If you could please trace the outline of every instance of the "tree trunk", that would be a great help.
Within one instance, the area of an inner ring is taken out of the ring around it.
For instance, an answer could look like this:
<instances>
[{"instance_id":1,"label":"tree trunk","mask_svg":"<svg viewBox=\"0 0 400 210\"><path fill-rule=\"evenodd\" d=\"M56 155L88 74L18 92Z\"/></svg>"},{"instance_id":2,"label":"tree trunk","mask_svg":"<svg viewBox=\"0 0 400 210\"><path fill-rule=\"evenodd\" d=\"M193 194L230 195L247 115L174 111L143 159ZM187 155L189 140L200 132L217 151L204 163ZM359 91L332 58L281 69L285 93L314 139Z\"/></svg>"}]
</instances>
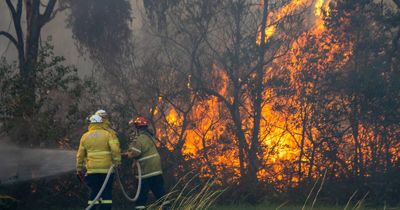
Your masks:
<instances>
[{"instance_id":1,"label":"tree trunk","mask_svg":"<svg viewBox=\"0 0 400 210\"><path fill-rule=\"evenodd\" d=\"M362 163L362 154L361 145L359 141L359 129L358 114L358 110L355 104L355 106L352 107L351 114L349 114L353 117L350 119L350 123L352 131L352 137L353 135L355 149L354 150L354 167L353 172L355 176L359 176L357 175L363 176Z\"/></svg>"},{"instance_id":2,"label":"tree trunk","mask_svg":"<svg viewBox=\"0 0 400 210\"><path fill-rule=\"evenodd\" d=\"M259 155L261 155L261 146L259 140L260 131L262 115L263 101L263 96L264 86L263 81L264 77L264 73L265 41L264 41L266 36L265 31L267 23L268 9L268 0L264 0L263 17L261 23L261 40L258 50L259 55L258 62L256 69L256 77L254 93L254 99L253 108L254 106L253 115L253 129L251 142L251 146L249 152L249 162L248 173L250 178L254 179L254 182L257 183L257 173L259 169L260 161Z\"/></svg>"},{"instance_id":3,"label":"tree trunk","mask_svg":"<svg viewBox=\"0 0 400 210\"><path fill-rule=\"evenodd\" d=\"M308 171L308 182L311 183L312 181L312 171L314 166L316 150L318 145L317 144L314 140L312 135L310 132L309 139L312 144L312 152L310 158L310 163Z\"/></svg>"},{"instance_id":4,"label":"tree trunk","mask_svg":"<svg viewBox=\"0 0 400 210\"><path fill-rule=\"evenodd\" d=\"M27 23L25 53L25 61L21 66L21 78L23 85L23 100L21 101L23 105L23 112L25 115L30 117L33 116L35 108L35 93L36 87L35 83L36 77L36 66L39 49L39 41L41 29L40 16L40 0L25 0L26 8L26 19Z\"/></svg>"},{"instance_id":5,"label":"tree trunk","mask_svg":"<svg viewBox=\"0 0 400 210\"><path fill-rule=\"evenodd\" d=\"M237 105L233 105L230 109L230 110L233 120L235 127L235 134L238 141L239 163L240 161L240 174L241 178L244 178L246 176L245 165L245 154L246 148L245 150L246 144L246 139L244 133L242 129L241 117L239 111L239 107L238 109Z\"/></svg>"},{"instance_id":6,"label":"tree trunk","mask_svg":"<svg viewBox=\"0 0 400 210\"><path fill-rule=\"evenodd\" d=\"M302 131L301 140L300 150L298 167L299 171L299 180L301 181L303 173L302 172L302 161L304 154L304 149L306 134L306 129L308 117L307 114L308 114L306 108L304 108L303 113Z\"/></svg>"},{"instance_id":7,"label":"tree trunk","mask_svg":"<svg viewBox=\"0 0 400 210\"><path fill-rule=\"evenodd\" d=\"M4 35L11 40L17 49L18 53L20 84L18 91L19 97L18 105L14 115L16 119L13 123L20 123L18 127L16 139L18 141L28 141L35 142L35 138L32 119L35 119L34 115L37 110L35 93L36 89L35 80L36 82L36 68L39 51L40 34L43 26L45 24L50 20L57 0L49 0L44 8L44 13L40 14L41 4L41 0L18 0L15 6L13 4L10 0L6 0L6 3L11 14L14 25L15 33L15 38L7 32L0 32L0 35ZM25 3L26 21L26 27L25 41L24 36L21 19L23 11L23 3ZM22 128L23 132L19 132Z\"/></svg>"}]
</instances>

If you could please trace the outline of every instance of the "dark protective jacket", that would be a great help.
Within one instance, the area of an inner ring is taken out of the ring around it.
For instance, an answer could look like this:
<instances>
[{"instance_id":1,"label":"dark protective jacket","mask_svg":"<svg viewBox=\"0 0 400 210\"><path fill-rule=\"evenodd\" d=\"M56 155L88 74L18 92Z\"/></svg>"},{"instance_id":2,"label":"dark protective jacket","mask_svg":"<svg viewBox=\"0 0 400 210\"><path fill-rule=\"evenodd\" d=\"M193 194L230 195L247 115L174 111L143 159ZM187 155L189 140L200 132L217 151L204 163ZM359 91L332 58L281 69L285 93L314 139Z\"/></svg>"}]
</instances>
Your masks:
<instances>
[{"instance_id":1,"label":"dark protective jacket","mask_svg":"<svg viewBox=\"0 0 400 210\"><path fill-rule=\"evenodd\" d=\"M77 171L81 171L86 163L87 174L97 173L107 173L109 169L112 164L120 164L121 160L120 147L119 142L115 135L104 129L104 125L101 123L97 124L93 124L89 125L88 131L82 136L77 154Z\"/></svg>"},{"instance_id":2,"label":"dark protective jacket","mask_svg":"<svg viewBox=\"0 0 400 210\"><path fill-rule=\"evenodd\" d=\"M155 139L152 135L145 131L140 131L139 133L133 140L129 146L128 155L131 159L132 157L138 160L140 164L142 173L142 178L146 178L162 174L161 160L155 144Z\"/></svg>"}]
</instances>

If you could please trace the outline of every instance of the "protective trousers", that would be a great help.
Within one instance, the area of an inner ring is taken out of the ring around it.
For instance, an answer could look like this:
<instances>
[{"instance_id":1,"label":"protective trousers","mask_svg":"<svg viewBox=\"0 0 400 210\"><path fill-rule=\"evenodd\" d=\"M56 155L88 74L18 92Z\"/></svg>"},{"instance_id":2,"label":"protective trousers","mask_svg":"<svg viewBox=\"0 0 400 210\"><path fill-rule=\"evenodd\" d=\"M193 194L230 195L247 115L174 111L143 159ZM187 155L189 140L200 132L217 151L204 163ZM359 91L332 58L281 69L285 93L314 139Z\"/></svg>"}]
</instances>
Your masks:
<instances>
[{"instance_id":1,"label":"protective trousers","mask_svg":"<svg viewBox=\"0 0 400 210\"><path fill-rule=\"evenodd\" d=\"M145 205L147 201L150 189L157 200L161 198L165 195L164 184L163 176L162 175L158 175L156 176L150 177L142 179L141 189L140 191L138 200L137 200L135 209L145 209Z\"/></svg>"},{"instance_id":2,"label":"protective trousers","mask_svg":"<svg viewBox=\"0 0 400 210\"><path fill-rule=\"evenodd\" d=\"M112 188L114 176L112 173L105 188L98 201L94 202L96 203L93 207L92 209L107 210L111 210L112 208ZM86 182L90 189L90 199L88 202L89 205L93 203L95 198L100 190L106 178L107 174L88 174L85 179Z\"/></svg>"}]
</instances>

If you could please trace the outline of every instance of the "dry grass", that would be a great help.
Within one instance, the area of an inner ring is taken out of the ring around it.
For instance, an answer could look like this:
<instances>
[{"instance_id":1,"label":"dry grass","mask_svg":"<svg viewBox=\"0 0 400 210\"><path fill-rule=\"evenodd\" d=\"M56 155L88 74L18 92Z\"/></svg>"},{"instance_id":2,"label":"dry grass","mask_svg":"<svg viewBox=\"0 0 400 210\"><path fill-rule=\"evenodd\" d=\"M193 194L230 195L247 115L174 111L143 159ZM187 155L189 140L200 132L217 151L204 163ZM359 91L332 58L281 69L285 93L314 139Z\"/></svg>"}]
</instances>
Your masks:
<instances>
[{"instance_id":1,"label":"dry grass","mask_svg":"<svg viewBox=\"0 0 400 210\"><path fill-rule=\"evenodd\" d=\"M301 210L311 210L315 209L320 210L364 210L383 209L381 208L369 208L365 206L365 203L368 193L364 194L360 200L353 201L357 194L357 191L351 196L345 206L325 206L317 204L318 198L324 186L327 172L326 171L322 177L317 179L306 200L302 206L290 205L289 206L287 201L279 205L269 204L250 205L252 204L218 205L214 206L215 201L223 191L213 189L214 183L211 179L203 186L198 185L189 189L190 184L194 181L195 176L190 179L179 191L178 188L179 182L171 192L162 199L150 206L149 209L162 210L162 203L166 202L170 202L171 206L170 210L202 210L206 209L219 210ZM391 208L383 207L384 210L393 210L399 208ZM180 182L185 179L184 177Z\"/></svg>"},{"instance_id":2,"label":"dry grass","mask_svg":"<svg viewBox=\"0 0 400 210\"><path fill-rule=\"evenodd\" d=\"M171 210L193 210L208 209L214 204L216 200L221 194L224 190L214 190L215 184L214 180L208 180L203 186L199 185L192 185L193 180L198 176L193 176L189 181L184 184L183 187L179 187L182 182L189 176L187 175L181 179L169 193L159 200L153 204L149 206L148 205L148 209L155 210L162 210L164 204L168 204Z\"/></svg>"},{"instance_id":3,"label":"dry grass","mask_svg":"<svg viewBox=\"0 0 400 210\"><path fill-rule=\"evenodd\" d=\"M351 196L345 206L325 206L317 203L319 194L323 189L325 183L326 173L321 179L317 179L307 198L302 206L295 205L291 205L286 202L279 204L260 204L256 205L246 204L222 205L215 205L215 202L223 192L223 190L216 190L215 183L213 180L209 180L203 185L195 185L193 180L198 176L192 176L188 181L184 183L184 180L188 180L189 174L182 178L168 194L148 207L149 210L163 210L163 204L169 203L170 210L203 210L207 209L214 210L301 210L314 210L312 209L321 210L369 210L380 209L389 210L400 209L400 208L387 208L386 206L382 208L369 208L365 206L365 201L369 193L365 193L360 200L354 200L357 194L357 191ZM116 210L125 210L127 209L113 208Z\"/></svg>"}]
</instances>

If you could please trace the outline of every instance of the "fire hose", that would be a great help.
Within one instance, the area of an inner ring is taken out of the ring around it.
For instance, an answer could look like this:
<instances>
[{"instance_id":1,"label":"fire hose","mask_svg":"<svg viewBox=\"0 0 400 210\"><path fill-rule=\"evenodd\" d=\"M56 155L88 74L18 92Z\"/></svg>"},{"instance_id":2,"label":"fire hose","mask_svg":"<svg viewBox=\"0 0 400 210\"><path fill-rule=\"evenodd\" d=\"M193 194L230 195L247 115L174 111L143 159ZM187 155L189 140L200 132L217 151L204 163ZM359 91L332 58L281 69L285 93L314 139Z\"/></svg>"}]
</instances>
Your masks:
<instances>
[{"instance_id":1,"label":"fire hose","mask_svg":"<svg viewBox=\"0 0 400 210\"><path fill-rule=\"evenodd\" d=\"M120 178L118 170L117 171L116 173L119 184L124 195L127 200L133 202L137 201L141 189L142 177L141 168L139 163L138 160L135 164L137 168L138 172L138 185L137 190L135 195L136 196L132 198L130 197L129 196L125 190Z\"/></svg>"},{"instance_id":2,"label":"fire hose","mask_svg":"<svg viewBox=\"0 0 400 210\"><path fill-rule=\"evenodd\" d=\"M138 199L141 188L142 176L141 172L141 168L139 162L136 162L136 166L138 171L138 185L136 193L134 197L133 198L129 197L129 196L125 190L123 185L121 181L118 169L116 170L115 171L117 179L123 193L123 194L128 201L134 202ZM109 180L111 175L114 170L115 166L113 164L109 169L107 173L106 177L99 191L95 197L91 202L89 206L84 209L86 210L90 210L97 202L100 198Z\"/></svg>"}]
</instances>

